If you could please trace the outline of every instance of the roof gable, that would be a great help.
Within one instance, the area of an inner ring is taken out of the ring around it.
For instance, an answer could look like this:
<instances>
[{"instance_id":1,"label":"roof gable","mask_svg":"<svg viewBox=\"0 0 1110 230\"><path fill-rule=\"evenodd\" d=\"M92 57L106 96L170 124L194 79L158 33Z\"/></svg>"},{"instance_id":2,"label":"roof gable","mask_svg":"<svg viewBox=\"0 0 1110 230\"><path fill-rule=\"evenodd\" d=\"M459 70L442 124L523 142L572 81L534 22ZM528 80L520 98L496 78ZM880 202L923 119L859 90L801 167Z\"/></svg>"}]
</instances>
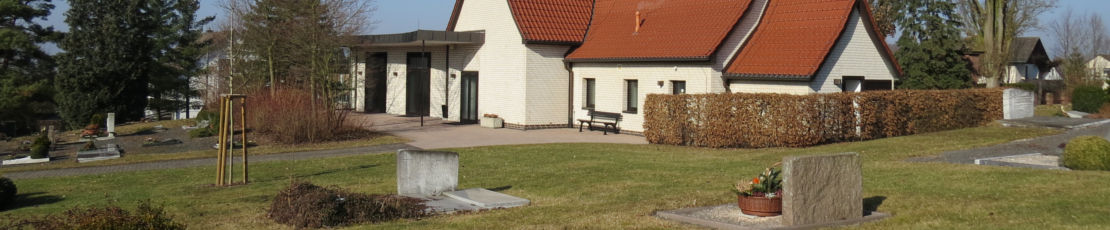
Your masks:
<instances>
[{"instance_id":1,"label":"roof gable","mask_svg":"<svg viewBox=\"0 0 1110 230\"><path fill-rule=\"evenodd\" d=\"M566 57L570 61L675 60L708 60L728 35L750 5L751 0L709 0L687 1L631 0L598 0L594 18L588 34L582 46ZM636 32L637 12L640 16L640 29Z\"/></svg>"},{"instance_id":2,"label":"roof gable","mask_svg":"<svg viewBox=\"0 0 1110 230\"><path fill-rule=\"evenodd\" d=\"M808 80L818 71L843 33L854 10L858 9L869 34L877 35L874 20L866 4L857 0L776 0L771 2L755 32L725 70L725 74L734 76L760 78L778 78ZM887 60L900 72L901 70L890 49L881 35L872 36L873 41Z\"/></svg>"},{"instance_id":3,"label":"roof gable","mask_svg":"<svg viewBox=\"0 0 1110 230\"><path fill-rule=\"evenodd\" d=\"M574 44L581 43L590 25L593 7L593 0L508 0L509 5L516 23L524 40L531 43L569 43Z\"/></svg>"},{"instance_id":4,"label":"roof gable","mask_svg":"<svg viewBox=\"0 0 1110 230\"><path fill-rule=\"evenodd\" d=\"M805 77L812 76L818 69L840 36L854 7L855 0L832 0L826 1L804 0L777 0L771 2L755 33L731 64L727 70L729 74L750 75L767 75Z\"/></svg>"},{"instance_id":5,"label":"roof gable","mask_svg":"<svg viewBox=\"0 0 1110 230\"><path fill-rule=\"evenodd\" d=\"M1039 37L1018 37L1013 40L1011 44L1011 63L1034 63L1039 64L1048 62L1048 55Z\"/></svg>"}]
</instances>

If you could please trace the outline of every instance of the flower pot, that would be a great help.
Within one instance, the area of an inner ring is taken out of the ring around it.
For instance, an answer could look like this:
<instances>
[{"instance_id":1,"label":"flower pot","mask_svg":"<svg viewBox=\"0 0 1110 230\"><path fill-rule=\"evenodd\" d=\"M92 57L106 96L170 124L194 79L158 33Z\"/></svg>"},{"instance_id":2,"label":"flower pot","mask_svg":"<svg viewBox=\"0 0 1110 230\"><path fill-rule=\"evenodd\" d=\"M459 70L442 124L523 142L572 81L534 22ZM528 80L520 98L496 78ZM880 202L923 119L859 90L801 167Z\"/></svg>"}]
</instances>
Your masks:
<instances>
[{"instance_id":1,"label":"flower pot","mask_svg":"<svg viewBox=\"0 0 1110 230\"><path fill-rule=\"evenodd\" d=\"M782 201L781 197L767 198L768 197L738 196L738 203L739 207L744 214L763 217L774 216L781 215L782 209Z\"/></svg>"}]
</instances>

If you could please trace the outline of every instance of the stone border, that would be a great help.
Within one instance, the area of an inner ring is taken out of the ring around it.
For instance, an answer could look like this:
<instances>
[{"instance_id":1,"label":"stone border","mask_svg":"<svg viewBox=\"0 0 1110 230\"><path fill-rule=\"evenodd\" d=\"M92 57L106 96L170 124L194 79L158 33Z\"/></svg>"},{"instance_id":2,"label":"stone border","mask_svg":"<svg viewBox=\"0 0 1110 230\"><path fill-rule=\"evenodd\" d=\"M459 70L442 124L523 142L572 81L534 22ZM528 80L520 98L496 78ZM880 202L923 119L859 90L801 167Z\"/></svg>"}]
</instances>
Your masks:
<instances>
[{"instance_id":1,"label":"stone border","mask_svg":"<svg viewBox=\"0 0 1110 230\"><path fill-rule=\"evenodd\" d=\"M884 219L893 216L887 213L877 212L871 212L859 219L848 220L844 220L815 224L792 226L784 226L764 228L740 225L687 216L688 214L713 208L720 205L699 207L665 211L656 211L653 215L659 218L689 224L718 229L743 230L762 230L766 229L783 230L793 230L816 229L830 227L852 225Z\"/></svg>"}]
</instances>

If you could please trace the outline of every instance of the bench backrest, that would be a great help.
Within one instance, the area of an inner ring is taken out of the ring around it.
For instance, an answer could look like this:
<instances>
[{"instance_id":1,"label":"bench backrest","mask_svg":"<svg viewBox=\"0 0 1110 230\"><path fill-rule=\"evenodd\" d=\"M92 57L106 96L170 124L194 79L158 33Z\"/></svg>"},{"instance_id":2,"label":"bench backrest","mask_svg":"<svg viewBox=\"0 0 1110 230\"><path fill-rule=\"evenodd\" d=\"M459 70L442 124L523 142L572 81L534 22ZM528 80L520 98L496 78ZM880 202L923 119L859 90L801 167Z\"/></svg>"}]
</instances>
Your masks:
<instances>
[{"instance_id":1,"label":"bench backrest","mask_svg":"<svg viewBox=\"0 0 1110 230\"><path fill-rule=\"evenodd\" d=\"M591 118L592 120L595 119L600 119L618 121L622 118L622 114L619 113L603 112L598 111L590 110L588 114Z\"/></svg>"}]
</instances>

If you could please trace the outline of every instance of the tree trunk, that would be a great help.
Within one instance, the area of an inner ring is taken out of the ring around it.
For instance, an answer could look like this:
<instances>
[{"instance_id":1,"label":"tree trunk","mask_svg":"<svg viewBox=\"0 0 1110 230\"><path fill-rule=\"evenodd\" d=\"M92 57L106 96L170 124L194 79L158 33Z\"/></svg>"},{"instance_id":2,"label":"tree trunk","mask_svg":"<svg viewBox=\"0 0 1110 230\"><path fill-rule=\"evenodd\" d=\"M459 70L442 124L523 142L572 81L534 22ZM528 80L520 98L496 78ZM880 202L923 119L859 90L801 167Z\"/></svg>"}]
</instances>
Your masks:
<instances>
[{"instance_id":1,"label":"tree trunk","mask_svg":"<svg viewBox=\"0 0 1110 230\"><path fill-rule=\"evenodd\" d=\"M996 88L1000 86L999 80L1000 80L998 76L995 76L991 77L987 77L986 88Z\"/></svg>"}]
</instances>

